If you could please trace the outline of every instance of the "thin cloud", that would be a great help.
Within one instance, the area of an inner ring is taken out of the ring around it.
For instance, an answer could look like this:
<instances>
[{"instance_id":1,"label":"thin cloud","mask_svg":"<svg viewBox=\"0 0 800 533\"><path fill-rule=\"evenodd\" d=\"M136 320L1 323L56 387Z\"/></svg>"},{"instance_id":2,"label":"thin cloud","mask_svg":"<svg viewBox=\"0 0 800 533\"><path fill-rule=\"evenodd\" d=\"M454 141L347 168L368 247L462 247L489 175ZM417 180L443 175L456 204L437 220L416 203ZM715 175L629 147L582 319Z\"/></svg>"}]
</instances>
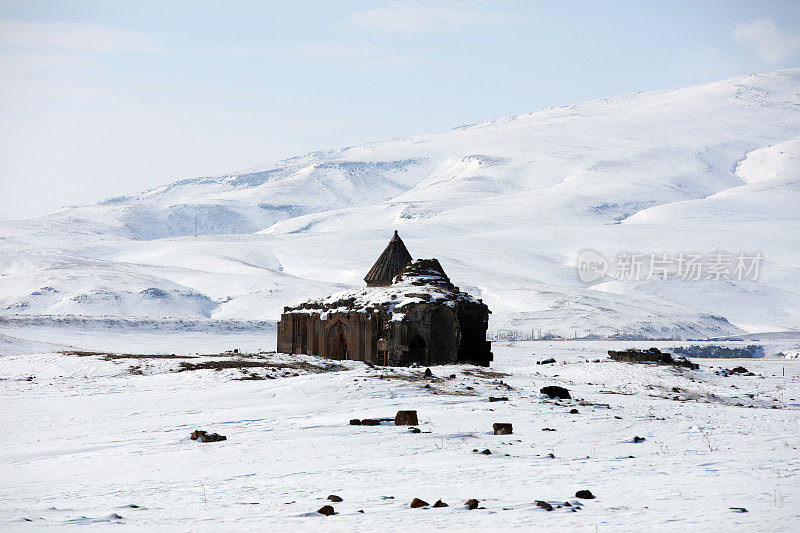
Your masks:
<instances>
[{"instance_id":1,"label":"thin cloud","mask_svg":"<svg viewBox=\"0 0 800 533\"><path fill-rule=\"evenodd\" d=\"M353 45L333 42L303 42L295 45L293 50L300 55L312 58L341 61L371 66L380 66L393 67L405 65L416 62L416 58L406 55L389 54L368 43L361 43Z\"/></svg>"},{"instance_id":2,"label":"thin cloud","mask_svg":"<svg viewBox=\"0 0 800 533\"><path fill-rule=\"evenodd\" d=\"M397 32L423 32L456 31L491 25L503 24L516 20L517 16L486 9L471 8L462 3L450 2L438 5L423 4L409 1L393 1L380 8L366 10L353 13L349 16L348 21L356 26L375 30Z\"/></svg>"},{"instance_id":3,"label":"thin cloud","mask_svg":"<svg viewBox=\"0 0 800 533\"><path fill-rule=\"evenodd\" d=\"M94 23L61 22L35 22L0 18L0 46L4 48L17 49L54 49L80 51L94 53L109 53L131 51L150 52L159 50L165 38L161 35L134 32Z\"/></svg>"},{"instance_id":4,"label":"thin cloud","mask_svg":"<svg viewBox=\"0 0 800 533\"><path fill-rule=\"evenodd\" d=\"M773 65L777 64L799 52L800 52L800 31L792 33L784 31L776 27L772 21L767 19L757 19L752 22L738 24L734 30L734 37L740 42L755 46L757 52L761 59L767 63Z\"/></svg>"}]
</instances>

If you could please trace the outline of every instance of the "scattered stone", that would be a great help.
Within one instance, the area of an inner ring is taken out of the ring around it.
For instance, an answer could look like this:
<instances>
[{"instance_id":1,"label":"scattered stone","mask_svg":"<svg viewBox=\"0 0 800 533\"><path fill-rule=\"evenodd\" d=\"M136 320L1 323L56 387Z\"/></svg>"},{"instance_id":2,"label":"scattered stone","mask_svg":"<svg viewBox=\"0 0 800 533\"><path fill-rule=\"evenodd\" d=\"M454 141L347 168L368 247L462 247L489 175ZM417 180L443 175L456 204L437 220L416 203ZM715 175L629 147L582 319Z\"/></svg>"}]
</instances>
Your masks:
<instances>
[{"instance_id":1,"label":"scattered stone","mask_svg":"<svg viewBox=\"0 0 800 533\"><path fill-rule=\"evenodd\" d=\"M542 431L545 431L552 432L556 431L556 429L550 428L543 428Z\"/></svg>"},{"instance_id":2,"label":"scattered stone","mask_svg":"<svg viewBox=\"0 0 800 533\"><path fill-rule=\"evenodd\" d=\"M454 379L456 378L456 374L452 374L448 377L450 377L450 379Z\"/></svg>"},{"instance_id":3,"label":"scattered stone","mask_svg":"<svg viewBox=\"0 0 800 533\"><path fill-rule=\"evenodd\" d=\"M511 423L493 423L493 430L495 435L506 435L513 434L513 428Z\"/></svg>"},{"instance_id":4,"label":"scattered stone","mask_svg":"<svg viewBox=\"0 0 800 533\"><path fill-rule=\"evenodd\" d=\"M418 420L417 411L413 410L409 410L403 411L402 410L397 412L395 419L395 425L404 425L415 426L419 424Z\"/></svg>"},{"instance_id":5,"label":"scattered stone","mask_svg":"<svg viewBox=\"0 0 800 533\"><path fill-rule=\"evenodd\" d=\"M473 449L472 452L478 452L478 449Z\"/></svg>"},{"instance_id":6,"label":"scattered stone","mask_svg":"<svg viewBox=\"0 0 800 533\"><path fill-rule=\"evenodd\" d=\"M570 414L579 414L579 411L575 408L574 408L570 410Z\"/></svg>"},{"instance_id":7,"label":"scattered stone","mask_svg":"<svg viewBox=\"0 0 800 533\"><path fill-rule=\"evenodd\" d=\"M192 440L199 440L204 443L224 441L228 439L226 436L215 433L210 434L203 430L194 430L190 436Z\"/></svg>"},{"instance_id":8,"label":"scattered stone","mask_svg":"<svg viewBox=\"0 0 800 533\"><path fill-rule=\"evenodd\" d=\"M485 455L489 455L493 453L488 449L484 449L481 453Z\"/></svg>"},{"instance_id":9,"label":"scattered stone","mask_svg":"<svg viewBox=\"0 0 800 533\"><path fill-rule=\"evenodd\" d=\"M318 510L317 513L327 516L335 515L335 511L333 507L329 505L325 505Z\"/></svg>"},{"instance_id":10,"label":"scattered stone","mask_svg":"<svg viewBox=\"0 0 800 533\"><path fill-rule=\"evenodd\" d=\"M332 502L342 502L343 500L342 498L337 495L334 495L332 494L328 496L327 499L328 500Z\"/></svg>"},{"instance_id":11,"label":"scattered stone","mask_svg":"<svg viewBox=\"0 0 800 533\"><path fill-rule=\"evenodd\" d=\"M615 415L614 418L617 419L621 420L622 418L621 416Z\"/></svg>"},{"instance_id":12,"label":"scattered stone","mask_svg":"<svg viewBox=\"0 0 800 533\"><path fill-rule=\"evenodd\" d=\"M634 443L640 443L645 441L646 439L647 438L636 436L635 436L633 440Z\"/></svg>"},{"instance_id":13,"label":"scattered stone","mask_svg":"<svg viewBox=\"0 0 800 533\"><path fill-rule=\"evenodd\" d=\"M575 496L576 498L587 499L594 499L595 497L590 490L580 490L576 492Z\"/></svg>"},{"instance_id":14,"label":"scattered stone","mask_svg":"<svg viewBox=\"0 0 800 533\"><path fill-rule=\"evenodd\" d=\"M494 397L490 396L489 398L489 402L497 402L504 401L508 401L510 400L506 397Z\"/></svg>"},{"instance_id":15,"label":"scattered stone","mask_svg":"<svg viewBox=\"0 0 800 533\"><path fill-rule=\"evenodd\" d=\"M546 510L547 511L553 511L553 509L552 505L547 502L543 501L537 501L536 504L537 506Z\"/></svg>"},{"instance_id":16,"label":"scattered stone","mask_svg":"<svg viewBox=\"0 0 800 533\"><path fill-rule=\"evenodd\" d=\"M349 425L362 425L362 421L359 419L351 419L349 423L351 424Z\"/></svg>"},{"instance_id":17,"label":"scattered stone","mask_svg":"<svg viewBox=\"0 0 800 533\"><path fill-rule=\"evenodd\" d=\"M554 452L553 454L552 452L547 455L550 458L555 458Z\"/></svg>"},{"instance_id":18,"label":"scattered stone","mask_svg":"<svg viewBox=\"0 0 800 533\"><path fill-rule=\"evenodd\" d=\"M678 387L673 387L672 390L672 392L679 393L681 392L681 389Z\"/></svg>"},{"instance_id":19,"label":"scattered stone","mask_svg":"<svg viewBox=\"0 0 800 533\"><path fill-rule=\"evenodd\" d=\"M730 370L731 373L742 374L747 374L749 371L745 368L742 366L738 366Z\"/></svg>"},{"instance_id":20,"label":"scattered stone","mask_svg":"<svg viewBox=\"0 0 800 533\"><path fill-rule=\"evenodd\" d=\"M410 427L409 429L411 433L421 433L421 431L419 428L415 427Z\"/></svg>"},{"instance_id":21,"label":"scattered stone","mask_svg":"<svg viewBox=\"0 0 800 533\"><path fill-rule=\"evenodd\" d=\"M362 421L362 425L367 426L376 426L380 425L380 420L374 419L363 419Z\"/></svg>"},{"instance_id":22,"label":"scattered stone","mask_svg":"<svg viewBox=\"0 0 800 533\"><path fill-rule=\"evenodd\" d=\"M571 502L566 501L564 504L565 507L571 507L573 506L569 503Z\"/></svg>"},{"instance_id":23,"label":"scattered stone","mask_svg":"<svg viewBox=\"0 0 800 533\"><path fill-rule=\"evenodd\" d=\"M556 363L556 360L553 358L548 358L548 359L537 361L537 364L542 365L547 364L551 364Z\"/></svg>"},{"instance_id":24,"label":"scattered stone","mask_svg":"<svg viewBox=\"0 0 800 533\"><path fill-rule=\"evenodd\" d=\"M422 500L418 498L414 498L411 503L410 506L412 508L417 508L422 507L429 506L429 504L423 500Z\"/></svg>"},{"instance_id":25,"label":"scattered stone","mask_svg":"<svg viewBox=\"0 0 800 533\"><path fill-rule=\"evenodd\" d=\"M429 369L431 368L426 368L424 372L424 376L427 377L432 377L433 375L431 370Z\"/></svg>"},{"instance_id":26,"label":"scattered stone","mask_svg":"<svg viewBox=\"0 0 800 533\"><path fill-rule=\"evenodd\" d=\"M472 510L477 509L479 505L479 501L476 499L469 499L465 504L468 510Z\"/></svg>"},{"instance_id":27,"label":"scattered stone","mask_svg":"<svg viewBox=\"0 0 800 533\"><path fill-rule=\"evenodd\" d=\"M364 512L364 510L359 510L356 512L361 513L363 514Z\"/></svg>"},{"instance_id":28,"label":"scattered stone","mask_svg":"<svg viewBox=\"0 0 800 533\"><path fill-rule=\"evenodd\" d=\"M391 499L395 499L394 496L382 496L382 499L387 500Z\"/></svg>"},{"instance_id":29,"label":"scattered stone","mask_svg":"<svg viewBox=\"0 0 800 533\"><path fill-rule=\"evenodd\" d=\"M745 513L749 511L745 508L741 507L730 507L730 509L741 513Z\"/></svg>"},{"instance_id":30,"label":"scattered stone","mask_svg":"<svg viewBox=\"0 0 800 533\"><path fill-rule=\"evenodd\" d=\"M572 399L569 392L565 387L556 386L550 385L552 386L546 386L540 389L541 393L546 395L551 398Z\"/></svg>"},{"instance_id":31,"label":"scattered stone","mask_svg":"<svg viewBox=\"0 0 800 533\"><path fill-rule=\"evenodd\" d=\"M675 356L666 352L662 352L657 348L651 348L648 350L642 350L630 349L623 351L617 351L609 350L608 354L611 359L622 362L639 363L653 363L661 365L670 365L678 367L683 367L695 370L699 369L699 365L692 362L682 356Z\"/></svg>"},{"instance_id":32,"label":"scattered stone","mask_svg":"<svg viewBox=\"0 0 800 533\"><path fill-rule=\"evenodd\" d=\"M448 507L448 504L447 504L441 500L437 500L433 506L435 508Z\"/></svg>"}]
</instances>

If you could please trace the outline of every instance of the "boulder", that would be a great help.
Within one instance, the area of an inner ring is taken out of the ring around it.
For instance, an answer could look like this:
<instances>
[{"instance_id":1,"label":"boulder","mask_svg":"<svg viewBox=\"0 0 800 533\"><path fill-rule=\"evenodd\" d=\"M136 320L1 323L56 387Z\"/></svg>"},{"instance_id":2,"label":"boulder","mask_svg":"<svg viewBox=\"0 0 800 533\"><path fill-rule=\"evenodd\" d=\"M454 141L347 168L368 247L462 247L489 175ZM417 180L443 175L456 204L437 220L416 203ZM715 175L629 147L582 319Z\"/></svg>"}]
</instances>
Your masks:
<instances>
[{"instance_id":1,"label":"boulder","mask_svg":"<svg viewBox=\"0 0 800 533\"><path fill-rule=\"evenodd\" d=\"M421 431L419 428L415 427L410 427L409 429L411 433L421 433Z\"/></svg>"},{"instance_id":2,"label":"boulder","mask_svg":"<svg viewBox=\"0 0 800 533\"><path fill-rule=\"evenodd\" d=\"M210 434L203 430L196 430L192 432L190 436L192 440L198 440L203 443L224 441L228 439L226 436L215 433L210 433Z\"/></svg>"},{"instance_id":3,"label":"boulder","mask_svg":"<svg viewBox=\"0 0 800 533\"><path fill-rule=\"evenodd\" d=\"M490 396L488 400L490 402L508 401L509 400L508 397L494 397Z\"/></svg>"},{"instance_id":4,"label":"boulder","mask_svg":"<svg viewBox=\"0 0 800 533\"><path fill-rule=\"evenodd\" d=\"M418 420L417 411L413 410L408 410L402 411L402 410L397 412L395 419L395 425L404 425L415 426L419 424Z\"/></svg>"},{"instance_id":5,"label":"boulder","mask_svg":"<svg viewBox=\"0 0 800 533\"><path fill-rule=\"evenodd\" d=\"M429 506L429 504L423 500L422 500L418 498L414 498L411 503L410 506L412 508L417 508L422 507Z\"/></svg>"},{"instance_id":6,"label":"boulder","mask_svg":"<svg viewBox=\"0 0 800 533\"><path fill-rule=\"evenodd\" d=\"M493 430L495 435L506 435L513 434L513 428L511 423L493 423Z\"/></svg>"},{"instance_id":7,"label":"boulder","mask_svg":"<svg viewBox=\"0 0 800 533\"><path fill-rule=\"evenodd\" d=\"M537 364L542 365L547 364L551 364L556 363L556 360L553 358L547 358L549 359L542 360L537 362Z\"/></svg>"},{"instance_id":8,"label":"boulder","mask_svg":"<svg viewBox=\"0 0 800 533\"><path fill-rule=\"evenodd\" d=\"M640 443L645 441L646 439L647 438L636 436L635 436L633 440L634 443Z\"/></svg>"},{"instance_id":9,"label":"boulder","mask_svg":"<svg viewBox=\"0 0 800 533\"><path fill-rule=\"evenodd\" d=\"M587 499L594 499L595 497L590 490L580 490L576 492L575 496L576 498Z\"/></svg>"},{"instance_id":10,"label":"boulder","mask_svg":"<svg viewBox=\"0 0 800 533\"><path fill-rule=\"evenodd\" d=\"M424 376L427 377L431 377L433 376L432 372L430 368L426 368L424 372Z\"/></svg>"},{"instance_id":11,"label":"boulder","mask_svg":"<svg viewBox=\"0 0 800 533\"><path fill-rule=\"evenodd\" d=\"M476 499L469 499L465 504L468 510L472 510L477 509L479 505L479 501Z\"/></svg>"},{"instance_id":12,"label":"boulder","mask_svg":"<svg viewBox=\"0 0 800 533\"><path fill-rule=\"evenodd\" d=\"M349 423L351 424L349 425L362 425L362 421L359 419L351 419Z\"/></svg>"},{"instance_id":13,"label":"boulder","mask_svg":"<svg viewBox=\"0 0 800 533\"><path fill-rule=\"evenodd\" d=\"M546 386L540 389L541 393L546 395L551 398L572 399L569 392L565 387L556 386L550 385L552 386Z\"/></svg>"},{"instance_id":14,"label":"boulder","mask_svg":"<svg viewBox=\"0 0 800 533\"><path fill-rule=\"evenodd\" d=\"M484 449L481 453L485 455L489 455L493 453L488 449Z\"/></svg>"},{"instance_id":15,"label":"boulder","mask_svg":"<svg viewBox=\"0 0 800 533\"><path fill-rule=\"evenodd\" d=\"M342 498L337 495L332 495L334 494L327 496L327 500L331 501L332 502L342 502L343 500Z\"/></svg>"},{"instance_id":16,"label":"boulder","mask_svg":"<svg viewBox=\"0 0 800 533\"><path fill-rule=\"evenodd\" d=\"M546 510L547 511L553 511L553 509L552 505L547 502L543 501L537 501L536 504L537 506Z\"/></svg>"},{"instance_id":17,"label":"boulder","mask_svg":"<svg viewBox=\"0 0 800 533\"><path fill-rule=\"evenodd\" d=\"M579 414L579 411L575 408L574 408L570 410L570 414Z\"/></svg>"},{"instance_id":18,"label":"boulder","mask_svg":"<svg viewBox=\"0 0 800 533\"><path fill-rule=\"evenodd\" d=\"M318 510L317 513L327 516L335 515L335 511L333 507L329 505L325 505Z\"/></svg>"},{"instance_id":19,"label":"boulder","mask_svg":"<svg viewBox=\"0 0 800 533\"><path fill-rule=\"evenodd\" d=\"M363 419L362 421L362 425L367 426L375 426L380 425L380 420L374 419Z\"/></svg>"},{"instance_id":20,"label":"boulder","mask_svg":"<svg viewBox=\"0 0 800 533\"><path fill-rule=\"evenodd\" d=\"M434 504L433 507L435 508L448 507L448 504L447 504L441 500L437 500Z\"/></svg>"}]
</instances>

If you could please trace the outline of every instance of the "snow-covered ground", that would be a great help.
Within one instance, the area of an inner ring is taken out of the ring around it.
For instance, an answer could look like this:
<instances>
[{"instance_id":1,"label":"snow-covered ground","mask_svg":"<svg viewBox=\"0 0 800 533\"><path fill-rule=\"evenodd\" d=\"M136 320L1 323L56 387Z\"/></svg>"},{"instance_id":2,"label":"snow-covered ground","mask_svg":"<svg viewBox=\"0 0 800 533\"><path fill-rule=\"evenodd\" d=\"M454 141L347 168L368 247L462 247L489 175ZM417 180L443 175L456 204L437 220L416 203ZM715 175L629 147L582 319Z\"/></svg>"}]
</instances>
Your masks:
<instances>
[{"instance_id":1,"label":"snow-covered ground","mask_svg":"<svg viewBox=\"0 0 800 533\"><path fill-rule=\"evenodd\" d=\"M78 527L180 530L486 530L673 531L795 531L800 517L800 360L779 357L778 352L797 353L798 341L763 342L767 356L759 359L697 359L699 371L612 362L605 357L607 349L671 345L675 343L588 341L494 343L495 360L490 370L466 366L433 367L434 378L425 380L422 369L371 368L355 361L335 362L312 357L271 354L195 356L238 347L253 352L274 345L274 331L240 331L239 337L213 330L199 331L173 324L158 331L137 326L27 324L0 328L0 434L0 528L7 530ZM418 410L421 434L389 423L373 427L348 425L351 418L392 417L400 409ZM570 390L574 400L552 401L538 392L544 385L561 385ZM226 434L228 441L202 444L188 438L194 428ZM343 498L330 518L315 514L331 493ZM450 507L410 509L414 497L433 503L440 498ZM514 435L492 435L494 422L512 422ZM755 375L725 375L719 370L740 365ZM588 488L597 499L579 500L574 493ZM478 498L481 508L467 511L465 500ZM537 506L537 499L554 505L551 513ZM126 356L90 354L86 351L115 352ZM489 402L488 397L508 397L508 401ZM555 364L535 364L552 356Z\"/></svg>"},{"instance_id":2,"label":"snow-covered ground","mask_svg":"<svg viewBox=\"0 0 800 533\"><path fill-rule=\"evenodd\" d=\"M362 285L363 277L397 228L415 258L437 257L454 283L485 301L493 311L491 329L540 330L564 336L629 334L657 338L686 337L697 338L800 328L800 68L731 78L704 85L626 95L564 106L425 135L308 154L232 175L181 180L152 190L65 209L43 217L0 223L0 310L3 314L156 317L192 317L276 320L284 306ZM575 262L584 248L593 248L611 259L624 252L648 254L700 254L706 259L719 252L763 257L757 279L680 280L672 263L669 275L629 281L613 270L591 284L579 281Z\"/></svg>"}]
</instances>

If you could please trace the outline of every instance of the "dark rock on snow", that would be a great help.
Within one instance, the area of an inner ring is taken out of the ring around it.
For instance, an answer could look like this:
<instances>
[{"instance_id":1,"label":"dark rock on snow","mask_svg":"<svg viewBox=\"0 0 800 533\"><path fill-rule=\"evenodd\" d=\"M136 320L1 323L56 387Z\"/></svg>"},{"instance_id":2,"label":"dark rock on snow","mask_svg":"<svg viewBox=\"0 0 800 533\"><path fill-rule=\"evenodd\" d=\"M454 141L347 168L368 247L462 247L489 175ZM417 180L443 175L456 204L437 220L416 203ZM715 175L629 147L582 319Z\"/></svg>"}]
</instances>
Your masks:
<instances>
[{"instance_id":1,"label":"dark rock on snow","mask_svg":"<svg viewBox=\"0 0 800 533\"><path fill-rule=\"evenodd\" d=\"M424 372L425 377L431 377L433 376L432 372L430 368L426 368Z\"/></svg>"},{"instance_id":2,"label":"dark rock on snow","mask_svg":"<svg viewBox=\"0 0 800 533\"><path fill-rule=\"evenodd\" d=\"M492 397L490 396L488 400L490 402L508 401L509 399L506 397Z\"/></svg>"},{"instance_id":3,"label":"dark rock on snow","mask_svg":"<svg viewBox=\"0 0 800 533\"><path fill-rule=\"evenodd\" d=\"M429 506L429 504L423 500L422 500L418 498L414 498L411 503L410 506L412 508L417 508L422 507Z\"/></svg>"},{"instance_id":4,"label":"dark rock on snow","mask_svg":"<svg viewBox=\"0 0 800 533\"><path fill-rule=\"evenodd\" d=\"M633 440L634 443L640 443L645 441L646 439L647 438L636 436L635 436Z\"/></svg>"},{"instance_id":5,"label":"dark rock on snow","mask_svg":"<svg viewBox=\"0 0 800 533\"><path fill-rule=\"evenodd\" d=\"M549 359L542 360L537 362L537 364L542 365L547 364L551 364L556 363L556 360L553 358L547 358Z\"/></svg>"},{"instance_id":6,"label":"dark rock on snow","mask_svg":"<svg viewBox=\"0 0 800 533\"><path fill-rule=\"evenodd\" d=\"M481 453L485 455L489 455L493 453L488 449L484 449Z\"/></svg>"},{"instance_id":7,"label":"dark rock on snow","mask_svg":"<svg viewBox=\"0 0 800 533\"><path fill-rule=\"evenodd\" d=\"M595 497L590 490L580 490L576 492L575 497L583 499L594 499Z\"/></svg>"},{"instance_id":8,"label":"dark rock on snow","mask_svg":"<svg viewBox=\"0 0 800 533\"><path fill-rule=\"evenodd\" d=\"M413 410L408 410L404 411L402 410L397 412L395 419L395 425L407 425L414 426L418 425L417 411Z\"/></svg>"},{"instance_id":9,"label":"dark rock on snow","mask_svg":"<svg viewBox=\"0 0 800 533\"><path fill-rule=\"evenodd\" d=\"M544 394L551 398L571 399L570 393L566 388L558 386L554 386L546 386L540 389L540 393Z\"/></svg>"},{"instance_id":10,"label":"dark rock on snow","mask_svg":"<svg viewBox=\"0 0 800 533\"><path fill-rule=\"evenodd\" d=\"M433 506L434 508L447 507L448 507L448 504L447 504L441 500L437 500Z\"/></svg>"},{"instance_id":11,"label":"dark rock on snow","mask_svg":"<svg viewBox=\"0 0 800 533\"><path fill-rule=\"evenodd\" d=\"M472 510L477 509L479 505L479 501L476 499L469 499L465 504L468 510Z\"/></svg>"},{"instance_id":12,"label":"dark rock on snow","mask_svg":"<svg viewBox=\"0 0 800 533\"><path fill-rule=\"evenodd\" d=\"M331 501L332 502L342 502L343 500L342 498L337 495L332 495L334 494L327 496L327 500Z\"/></svg>"},{"instance_id":13,"label":"dark rock on snow","mask_svg":"<svg viewBox=\"0 0 800 533\"><path fill-rule=\"evenodd\" d=\"M190 436L192 440L199 440L204 443L224 441L228 439L226 436L215 433L210 433L210 434L203 430L194 430Z\"/></svg>"},{"instance_id":14,"label":"dark rock on snow","mask_svg":"<svg viewBox=\"0 0 800 533\"><path fill-rule=\"evenodd\" d=\"M537 506L546 510L547 511L553 511L553 509L552 505L547 502L543 501L537 501L536 504Z\"/></svg>"},{"instance_id":15,"label":"dark rock on snow","mask_svg":"<svg viewBox=\"0 0 800 533\"><path fill-rule=\"evenodd\" d=\"M570 410L570 414L579 414L579 411L576 409L574 408Z\"/></svg>"},{"instance_id":16,"label":"dark rock on snow","mask_svg":"<svg viewBox=\"0 0 800 533\"><path fill-rule=\"evenodd\" d=\"M335 515L335 511L333 507L329 505L325 505L318 510L317 513L327 516Z\"/></svg>"},{"instance_id":17,"label":"dark rock on snow","mask_svg":"<svg viewBox=\"0 0 800 533\"><path fill-rule=\"evenodd\" d=\"M419 428L415 427L410 427L409 429L411 433L421 433L421 431Z\"/></svg>"},{"instance_id":18,"label":"dark rock on snow","mask_svg":"<svg viewBox=\"0 0 800 533\"><path fill-rule=\"evenodd\" d=\"M493 423L493 430L495 435L506 435L513 434L513 427L511 423Z\"/></svg>"},{"instance_id":19,"label":"dark rock on snow","mask_svg":"<svg viewBox=\"0 0 800 533\"><path fill-rule=\"evenodd\" d=\"M360 419L351 419L349 423L351 424L349 425L362 425L362 423Z\"/></svg>"}]
</instances>

